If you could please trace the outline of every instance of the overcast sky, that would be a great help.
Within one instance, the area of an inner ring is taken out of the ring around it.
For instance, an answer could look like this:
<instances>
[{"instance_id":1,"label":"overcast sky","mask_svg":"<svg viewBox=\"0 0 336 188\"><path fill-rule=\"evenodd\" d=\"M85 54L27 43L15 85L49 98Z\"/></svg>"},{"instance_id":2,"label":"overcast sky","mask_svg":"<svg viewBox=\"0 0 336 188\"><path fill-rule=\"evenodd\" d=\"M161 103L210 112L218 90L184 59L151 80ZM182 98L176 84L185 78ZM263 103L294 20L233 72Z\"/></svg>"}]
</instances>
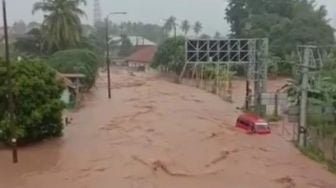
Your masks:
<instances>
[{"instance_id":1,"label":"overcast sky","mask_svg":"<svg viewBox=\"0 0 336 188\"><path fill-rule=\"evenodd\" d=\"M225 0L100 0L101 7L103 16L112 11L128 11L128 16L119 16L113 17L113 21L117 22L126 21L137 21L162 24L162 19L168 18L169 16L173 15L180 20L187 19L193 22L200 20L203 24L204 32L211 34L217 31L223 33L227 33L229 30L227 23L225 23L224 19ZM8 8L8 17L10 24L17 20L31 21L35 20L40 22L42 19L42 14L32 15L31 11L32 5L39 0L7 0ZM332 26L336 26L336 0L315 0L319 4L326 5L329 12L329 16L331 19ZM88 24L93 22L93 4L94 0L87 0L88 5L84 8L88 16L82 20Z\"/></svg>"}]
</instances>

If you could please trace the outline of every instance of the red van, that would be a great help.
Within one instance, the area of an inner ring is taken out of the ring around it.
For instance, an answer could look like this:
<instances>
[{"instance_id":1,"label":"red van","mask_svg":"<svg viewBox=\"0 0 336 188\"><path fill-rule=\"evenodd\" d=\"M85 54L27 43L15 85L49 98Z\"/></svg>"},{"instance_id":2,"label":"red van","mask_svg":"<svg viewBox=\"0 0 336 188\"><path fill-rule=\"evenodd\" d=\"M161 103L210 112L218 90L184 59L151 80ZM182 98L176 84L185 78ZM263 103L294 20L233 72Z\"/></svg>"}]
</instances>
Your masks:
<instances>
[{"instance_id":1,"label":"red van","mask_svg":"<svg viewBox=\"0 0 336 188\"><path fill-rule=\"evenodd\" d=\"M271 130L268 123L265 120L258 116L250 114L244 114L239 116L236 123L236 127L242 128L250 133L255 134L270 134L271 132Z\"/></svg>"}]
</instances>

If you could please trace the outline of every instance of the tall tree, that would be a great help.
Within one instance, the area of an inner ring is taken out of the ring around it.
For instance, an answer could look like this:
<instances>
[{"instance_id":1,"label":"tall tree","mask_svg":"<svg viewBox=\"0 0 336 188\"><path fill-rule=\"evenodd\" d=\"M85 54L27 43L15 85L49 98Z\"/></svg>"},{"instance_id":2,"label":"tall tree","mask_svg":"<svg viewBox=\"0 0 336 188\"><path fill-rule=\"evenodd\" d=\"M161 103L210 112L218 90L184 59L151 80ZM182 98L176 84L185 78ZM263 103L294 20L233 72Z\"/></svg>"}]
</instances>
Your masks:
<instances>
[{"instance_id":1,"label":"tall tree","mask_svg":"<svg viewBox=\"0 0 336 188\"><path fill-rule=\"evenodd\" d=\"M82 31L81 26L81 22L80 18L85 15L84 11L78 7L83 4L86 5L86 0L44 0L34 4L33 10L33 14L37 12L37 11L41 11L45 13L44 19L42 25L42 31L44 40L46 45L49 50L61 50L76 47L80 42Z\"/></svg>"},{"instance_id":2,"label":"tall tree","mask_svg":"<svg viewBox=\"0 0 336 188\"><path fill-rule=\"evenodd\" d=\"M28 32L32 30L33 29L40 29L41 25L40 23L36 22L31 22L29 23L28 23L26 32L27 31Z\"/></svg>"},{"instance_id":3,"label":"tall tree","mask_svg":"<svg viewBox=\"0 0 336 188\"><path fill-rule=\"evenodd\" d=\"M168 18L165 23L163 27L166 32L169 33L170 33L175 29L176 25L176 18L173 16L172 16Z\"/></svg>"},{"instance_id":4,"label":"tall tree","mask_svg":"<svg viewBox=\"0 0 336 188\"><path fill-rule=\"evenodd\" d=\"M185 53L184 48L185 38L179 35L176 39L172 38L170 38L166 40L160 45L159 46L157 51L154 57L153 61L151 65L154 68L161 68L165 70L174 72L178 75L180 73L183 67L185 58Z\"/></svg>"},{"instance_id":5,"label":"tall tree","mask_svg":"<svg viewBox=\"0 0 336 188\"><path fill-rule=\"evenodd\" d=\"M245 7L247 3L246 0L229 0L228 3L228 5L226 9L226 15L225 19L228 21L231 26L231 31L234 36L237 37L241 36L244 25L243 20L247 18L248 16L248 12Z\"/></svg>"},{"instance_id":6,"label":"tall tree","mask_svg":"<svg viewBox=\"0 0 336 188\"><path fill-rule=\"evenodd\" d=\"M27 26L26 25L24 21L20 20L20 21L14 23L13 26L14 33L18 35L22 35L26 33Z\"/></svg>"},{"instance_id":7,"label":"tall tree","mask_svg":"<svg viewBox=\"0 0 336 188\"><path fill-rule=\"evenodd\" d=\"M121 44L119 52L119 56L121 57L125 57L129 56L132 52L133 51L133 47L131 42L127 35L123 34L121 36Z\"/></svg>"},{"instance_id":8,"label":"tall tree","mask_svg":"<svg viewBox=\"0 0 336 188\"><path fill-rule=\"evenodd\" d=\"M334 30L329 24L326 16L327 12L324 6L317 6L313 0L266 0L228 0L228 6L226 10L226 19L231 25L232 36L239 38L264 38L266 37L270 39L270 46L271 54L285 61L296 49L297 45L307 44L324 45L334 43ZM281 74L292 74L291 65L284 61L279 64L279 70Z\"/></svg>"},{"instance_id":9,"label":"tall tree","mask_svg":"<svg viewBox=\"0 0 336 188\"><path fill-rule=\"evenodd\" d=\"M40 56L44 54L43 49L41 49L42 43L42 38L40 29L35 28L35 29L30 30L29 32L24 35L17 38L15 43L14 44L15 47L21 55L30 56Z\"/></svg>"},{"instance_id":10,"label":"tall tree","mask_svg":"<svg viewBox=\"0 0 336 188\"><path fill-rule=\"evenodd\" d=\"M214 38L217 39L218 39L222 37L221 33L217 31L216 33L215 31Z\"/></svg>"},{"instance_id":11,"label":"tall tree","mask_svg":"<svg viewBox=\"0 0 336 188\"><path fill-rule=\"evenodd\" d=\"M184 20L183 22L182 20L181 29L184 33L186 37L186 35L187 35L191 27L189 21L188 20Z\"/></svg>"},{"instance_id":12,"label":"tall tree","mask_svg":"<svg viewBox=\"0 0 336 188\"><path fill-rule=\"evenodd\" d=\"M202 31L203 27L201 23L201 22L198 21L194 24L193 29L195 33L197 37L201 31Z\"/></svg>"}]
</instances>

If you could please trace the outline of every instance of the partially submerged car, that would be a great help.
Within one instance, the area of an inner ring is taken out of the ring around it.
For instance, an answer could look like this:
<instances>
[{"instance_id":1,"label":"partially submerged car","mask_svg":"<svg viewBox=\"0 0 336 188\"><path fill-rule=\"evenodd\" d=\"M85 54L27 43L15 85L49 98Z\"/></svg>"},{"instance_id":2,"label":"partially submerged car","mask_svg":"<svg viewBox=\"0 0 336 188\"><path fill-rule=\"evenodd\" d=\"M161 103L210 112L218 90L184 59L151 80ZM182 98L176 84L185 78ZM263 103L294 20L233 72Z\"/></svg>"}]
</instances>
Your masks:
<instances>
[{"instance_id":1,"label":"partially submerged car","mask_svg":"<svg viewBox=\"0 0 336 188\"><path fill-rule=\"evenodd\" d=\"M248 133L255 134L259 134L263 135L267 134L271 134L271 130L269 124L262 118L258 116L251 114L243 114L239 116L236 122L236 127L246 130Z\"/></svg>"}]
</instances>

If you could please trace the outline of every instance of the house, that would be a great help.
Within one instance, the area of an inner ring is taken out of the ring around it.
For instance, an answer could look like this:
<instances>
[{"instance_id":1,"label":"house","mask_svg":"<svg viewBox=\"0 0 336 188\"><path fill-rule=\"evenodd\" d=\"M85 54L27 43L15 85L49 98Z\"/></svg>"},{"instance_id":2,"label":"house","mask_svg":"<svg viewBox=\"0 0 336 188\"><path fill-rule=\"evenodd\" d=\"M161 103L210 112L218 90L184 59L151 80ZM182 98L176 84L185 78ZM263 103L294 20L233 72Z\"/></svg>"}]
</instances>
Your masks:
<instances>
[{"instance_id":1,"label":"house","mask_svg":"<svg viewBox=\"0 0 336 188\"><path fill-rule=\"evenodd\" d=\"M64 83L66 87L63 92L61 98L61 100L65 103L68 108L73 108L78 104L79 104L81 96L80 95L80 88L82 87L80 83L80 80L85 77L83 74L67 74L57 73L56 75L57 79L62 80Z\"/></svg>"},{"instance_id":2,"label":"house","mask_svg":"<svg viewBox=\"0 0 336 188\"><path fill-rule=\"evenodd\" d=\"M63 81L64 85L65 85L65 89L63 91L61 96L61 100L63 101L66 106L70 108L74 106L75 102L74 100L75 92L75 88L74 84L72 84L71 80L70 80L62 75L63 74L57 73L56 76L57 79Z\"/></svg>"},{"instance_id":3,"label":"house","mask_svg":"<svg viewBox=\"0 0 336 188\"><path fill-rule=\"evenodd\" d=\"M146 47L139 48L131 55L128 57L126 59L127 66L135 70L140 71L148 71L152 62L157 49L155 46L144 46Z\"/></svg>"}]
</instances>

